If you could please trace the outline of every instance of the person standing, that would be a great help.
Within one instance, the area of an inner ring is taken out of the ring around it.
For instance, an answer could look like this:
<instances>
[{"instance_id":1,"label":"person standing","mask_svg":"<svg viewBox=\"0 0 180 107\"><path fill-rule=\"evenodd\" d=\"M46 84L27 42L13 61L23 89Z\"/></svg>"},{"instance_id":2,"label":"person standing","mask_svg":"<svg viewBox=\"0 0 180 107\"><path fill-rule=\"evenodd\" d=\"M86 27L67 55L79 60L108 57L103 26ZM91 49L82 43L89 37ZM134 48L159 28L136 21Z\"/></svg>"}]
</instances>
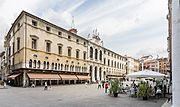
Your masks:
<instances>
[{"instance_id":1,"label":"person standing","mask_svg":"<svg viewBox=\"0 0 180 107\"><path fill-rule=\"evenodd\" d=\"M4 83L4 88L8 87L7 86L5 80Z\"/></svg>"},{"instance_id":2,"label":"person standing","mask_svg":"<svg viewBox=\"0 0 180 107\"><path fill-rule=\"evenodd\" d=\"M99 80L98 85L98 90L100 88L101 90L101 82Z\"/></svg>"},{"instance_id":3,"label":"person standing","mask_svg":"<svg viewBox=\"0 0 180 107\"><path fill-rule=\"evenodd\" d=\"M44 90L47 90L48 89L47 84L47 82L45 82L45 86Z\"/></svg>"},{"instance_id":4,"label":"person standing","mask_svg":"<svg viewBox=\"0 0 180 107\"><path fill-rule=\"evenodd\" d=\"M108 87L108 82L105 82L104 86L105 84L104 88L105 86L105 93L107 93Z\"/></svg>"},{"instance_id":5,"label":"person standing","mask_svg":"<svg viewBox=\"0 0 180 107\"><path fill-rule=\"evenodd\" d=\"M86 80L85 84L85 88L87 88L87 84L88 84Z\"/></svg>"},{"instance_id":6,"label":"person standing","mask_svg":"<svg viewBox=\"0 0 180 107\"><path fill-rule=\"evenodd\" d=\"M167 90L166 85L164 85L164 98L166 96L166 92Z\"/></svg>"}]
</instances>

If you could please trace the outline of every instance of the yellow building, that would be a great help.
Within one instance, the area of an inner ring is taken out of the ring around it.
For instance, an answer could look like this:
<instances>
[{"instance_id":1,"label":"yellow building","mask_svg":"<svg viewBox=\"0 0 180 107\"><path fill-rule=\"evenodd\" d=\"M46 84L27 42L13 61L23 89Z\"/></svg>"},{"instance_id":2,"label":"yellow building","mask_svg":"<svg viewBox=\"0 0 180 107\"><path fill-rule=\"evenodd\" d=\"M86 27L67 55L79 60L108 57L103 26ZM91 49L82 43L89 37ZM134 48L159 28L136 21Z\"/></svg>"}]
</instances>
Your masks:
<instances>
[{"instance_id":1,"label":"yellow building","mask_svg":"<svg viewBox=\"0 0 180 107\"><path fill-rule=\"evenodd\" d=\"M103 43L99 37L97 30L93 33L91 38L87 39L77 35L77 30L74 28L67 30L31 14L23 11L21 13L12 25L5 39L5 48L7 64L7 71L9 75L8 79L11 81L10 84L18 86L28 86L34 83L37 85L43 85L44 81L46 81L50 84L62 84L69 83L67 84L81 83L85 81L89 81L93 82L106 80L110 78L119 78L126 74L126 58L123 56L103 47Z\"/></svg>"}]
</instances>

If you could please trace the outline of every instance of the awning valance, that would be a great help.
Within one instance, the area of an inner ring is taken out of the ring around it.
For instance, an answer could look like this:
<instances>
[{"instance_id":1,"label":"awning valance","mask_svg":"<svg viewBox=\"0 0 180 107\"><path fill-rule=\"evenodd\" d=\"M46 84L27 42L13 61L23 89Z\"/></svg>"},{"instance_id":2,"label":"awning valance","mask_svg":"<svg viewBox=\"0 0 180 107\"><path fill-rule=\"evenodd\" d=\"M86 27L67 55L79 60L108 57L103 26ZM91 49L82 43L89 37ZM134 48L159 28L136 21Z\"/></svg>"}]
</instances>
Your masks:
<instances>
[{"instance_id":1,"label":"awning valance","mask_svg":"<svg viewBox=\"0 0 180 107\"><path fill-rule=\"evenodd\" d=\"M32 80L61 80L61 79L58 74L45 74L31 73L27 73L27 74L31 81Z\"/></svg>"},{"instance_id":2,"label":"awning valance","mask_svg":"<svg viewBox=\"0 0 180 107\"><path fill-rule=\"evenodd\" d=\"M70 75L60 74L61 79L64 80L78 80L78 78L74 75Z\"/></svg>"},{"instance_id":3,"label":"awning valance","mask_svg":"<svg viewBox=\"0 0 180 107\"><path fill-rule=\"evenodd\" d=\"M108 78L115 79L119 79L124 77L120 77L112 76L108 76Z\"/></svg>"},{"instance_id":4,"label":"awning valance","mask_svg":"<svg viewBox=\"0 0 180 107\"><path fill-rule=\"evenodd\" d=\"M78 79L81 80L90 80L90 76L81 75L77 75Z\"/></svg>"},{"instance_id":5,"label":"awning valance","mask_svg":"<svg viewBox=\"0 0 180 107\"><path fill-rule=\"evenodd\" d=\"M8 76L8 79L14 79L21 74L19 73L20 74L15 74Z\"/></svg>"}]
</instances>

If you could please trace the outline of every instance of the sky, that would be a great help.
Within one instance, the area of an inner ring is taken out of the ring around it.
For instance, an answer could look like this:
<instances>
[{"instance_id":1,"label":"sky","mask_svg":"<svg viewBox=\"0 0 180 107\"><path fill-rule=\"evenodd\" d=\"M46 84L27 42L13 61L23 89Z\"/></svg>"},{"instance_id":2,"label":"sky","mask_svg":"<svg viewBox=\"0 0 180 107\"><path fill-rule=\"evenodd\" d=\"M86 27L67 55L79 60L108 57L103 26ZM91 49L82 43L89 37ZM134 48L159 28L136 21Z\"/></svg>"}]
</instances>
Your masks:
<instances>
[{"instance_id":1,"label":"sky","mask_svg":"<svg viewBox=\"0 0 180 107\"><path fill-rule=\"evenodd\" d=\"M0 0L0 51L4 50L3 45L4 41L4 37L7 33L12 24L23 9L24 10L55 24L66 29L70 29L72 25L72 17L74 17L74 26L78 31L78 35L87 38L88 34L92 34L93 30L97 28L100 37L103 41L105 47L113 51L122 55L126 55L131 56L135 58L139 58L145 55L152 55L155 57L167 57L167 21L166 16L168 12L167 9L167 0Z\"/></svg>"}]
</instances>

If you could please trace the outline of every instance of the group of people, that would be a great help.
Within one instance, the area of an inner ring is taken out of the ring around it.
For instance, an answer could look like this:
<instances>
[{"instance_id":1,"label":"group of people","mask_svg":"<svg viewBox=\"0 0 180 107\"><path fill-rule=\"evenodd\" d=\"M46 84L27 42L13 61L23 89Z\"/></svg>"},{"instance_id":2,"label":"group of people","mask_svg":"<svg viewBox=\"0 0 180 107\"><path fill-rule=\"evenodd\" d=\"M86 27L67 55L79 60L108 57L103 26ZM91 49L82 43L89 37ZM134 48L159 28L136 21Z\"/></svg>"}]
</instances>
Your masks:
<instances>
[{"instance_id":1,"label":"group of people","mask_svg":"<svg viewBox=\"0 0 180 107\"><path fill-rule=\"evenodd\" d=\"M156 82L157 81L146 81L150 89L150 93L152 97L153 96L160 98L160 96L161 96L165 97L167 92L167 83L160 82L158 85ZM139 91L139 84L141 83L137 84L136 84L134 80L131 85L130 84L130 88L126 83L126 87L124 88L123 89L123 90L126 94L126 91L129 91L131 96L135 97L139 96L137 95Z\"/></svg>"},{"instance_id":2,"label":"group of people","mask_svg":"<svg viewBox=\"0 0 180 107\"><path fill-rule=\"evenodd\" d=\"M104 82L106 81L97 81L98 85L98 87L96 88L101 89L101 87L104 88L106 94L108 90L108 81Z\"/></svg>"}]
</instances>

